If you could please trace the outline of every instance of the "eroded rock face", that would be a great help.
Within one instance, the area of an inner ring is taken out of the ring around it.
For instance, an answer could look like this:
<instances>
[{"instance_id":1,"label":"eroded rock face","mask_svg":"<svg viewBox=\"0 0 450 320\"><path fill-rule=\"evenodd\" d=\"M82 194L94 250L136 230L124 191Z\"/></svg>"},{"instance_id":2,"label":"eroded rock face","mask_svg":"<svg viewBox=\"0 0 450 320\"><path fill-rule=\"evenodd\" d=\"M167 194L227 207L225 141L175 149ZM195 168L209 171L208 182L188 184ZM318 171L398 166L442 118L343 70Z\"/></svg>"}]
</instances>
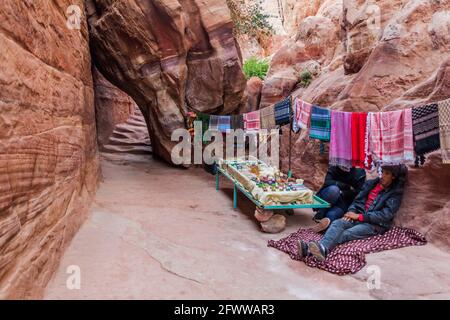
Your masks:
<instances>
[{"instance_id":1,"label":"eroded rock face","mask_svg":"<svg viewBox=\"0 0 450 320\"><path fill-rule=\"evenodd\" d=\"M370 111L395 110L450 98L450 47L449 43L450 25L450 1L374 1L344 0L340 9L330 1L324 1L313 17L306 17L300 23L311 28L301 28L304 35L300 34L275 55L263 88L261 107L271 104L293 92L293 96L300 96L306 101L335 109L349 111ZM401 225L415 228L426 233L432 242L448 248L450 230L448 212L450 201L450 179L444 178L449 168L440 164L440 156L438 152L429 159L425 167L411 170L411 181L397 222ZM307 134L293 135L292 151L293 171L310 185L318 188L322 182L328 163L328 153L320 155L318 142L309 140ZM297 88L294 76L310 58L320 64L319 71L308 88ZM319 42L308 42L312 35L320 34L320 27L315 27L311 22L325 16L331 24L329 30L336 30L335 36L320 35ZM288 163L289 134L285 128L281 144L281 156L283 169L287 171Z\"/></svg>"},{"instance_id":2,"label":"eroded rock face","mask_svg":"<svg viewBox=\"0 0 450 320\"><path fill-rule=\"evenodd\" d=\"M109 139L115 128L118 124L125 123L134 112L137 107L136 103L127 95L122 91L113 85L107 80L103 76L97 69L94 69L93 75L95 99L96 117L98 139L99 147L101 148L108 143Z\"/></svg>"},{"instance_id":3,"label":"eroded rock face","mask_svg":"<svg viewBox=\"0 0 450 320\"><path fill-rule=\"evenodd\" d=\"M171 0L167 1L127 0L120 0L113 3L105 0L87 0L92 49L97 66L108 79L127 93L136 101L147 121L154 153L171 162L170 153L174 143L169 140L174 129L184 128L184 118L187 111L191 110L209 113L228 114L234 111L240 105L245 86L245 78L241 69L242 64L236 42L232 33L233 27L229 12L224 0Z\"/></svg>"},{"instance_id":4,"label":"eroded rock face","mask_svg":"<svg viewBox=\"0 0 450 320\"><path fill-rule=\"evenodd\" d=\"M0 6L0 149L0 298L39 298L58 264L62 253L85 218L98 183L99 169L96 139L94 99L88 39L87 24L81 19L81 30L68 28L66 24L66 10L71 5L78 5L83 13L84 5L82 0L40 1L24 1L4 0Z\"/></svg>"}]
</instances>

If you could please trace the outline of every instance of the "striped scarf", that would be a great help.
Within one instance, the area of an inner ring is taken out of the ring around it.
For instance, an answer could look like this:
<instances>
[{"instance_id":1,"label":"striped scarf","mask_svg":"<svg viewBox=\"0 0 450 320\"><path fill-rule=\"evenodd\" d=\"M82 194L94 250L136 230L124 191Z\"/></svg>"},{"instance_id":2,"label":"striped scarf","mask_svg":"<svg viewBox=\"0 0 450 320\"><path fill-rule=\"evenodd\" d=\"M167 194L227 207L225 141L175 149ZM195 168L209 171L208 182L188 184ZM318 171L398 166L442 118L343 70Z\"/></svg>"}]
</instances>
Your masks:
<instances>
[{"instance_id":1,"label":"striped scarf","mask_svg":"<svg viewBox=\"0 0 450 320\"><path fill-rule=\"evenodd\" d=\"M439 120L440 140L441 148L443 163L450 164L450 99L446 100L438 103L439 115Z\"/></svg>"},{"instance_id":2,"label":"striped scarf","mask_svg":"<svg viewBox=\"0 0 450 320\"><path fill-rule=\"evenodd\" d=\"M244 125L245 131L252 132L261 130L260 129L260 111L258 110L256 111L244 114Z\"/></svg>"},{"instance_id":3,"label":"striped scarf","mask_svg":"<svg viewBox=\"0 0 450 320\"><path fill-rule=\"evenodd\" d=\"M260 110L261 129L272 129L276 127L275 114L275 106L271 106Z\"/></svg>"},{"instance_id":4,"label":"striped scarf","mask_svg":"<svg viewBox=\"0 0 450 320\"><path fill-rule=\"evenodd\" d=\"M440 148L439 127L439 119L438 104L430 104L419 107L412 108L413 133L414 137L414 150L417 156L416 165L419 165L419 161L423 166L425 159L424 155L437 150Z\"/></svg>"},{"instance_id":5,"label":"striped scarf","mask_svg":"<svg viewBox=\"0 0 450 320\"><path fill-rule=\"evenodd\" d=\"M243 116L242 114L240 115L233 115L231 118L231 128L235 130L242 129L243 131L244 127L244 123Z\"/></svg>"},{"instance_id":6,"label":"striped scarf","mask_svg":"<svg viewBox=\"0 0 450 320\"><path fill-rule=\"evenodd\" d=\"M312 105L301 100L297 98L296 97L294 109L293 132L297 133L301 130L306 130L309 128L311 115L311 111Z\"/></svg>"},{"instance_id":7,"label":"striped scarf","mask_svg":"<svg viewBox=\"0 0 450 320\"><path fill-rule=\"evenodd\" d=\"M377 164L400 164L414 161L414 148L412 128L412 109L406 109L392 112L388 112L370 113L369 147L373 160Z\"/></svg>"},{"instance_id":8,"label":"striped scarf","mask_svg":"<svg viewBox=\"0 0 450 320\"><path fill-rule=\"evenodd\" d=\"M326 142L330 141L331 129L331 117L330 110L322 108L317 106L313 106L311 113L311 120L310 137L313 139L317 139Z\"/></svg>"},{"instance_id":9,"label":"striped scarf","mask_svg":"<svg viewBox=\"0 0 450 320\"><path fill-rule=\"evenodd\" d=\"M275 119L276 125L284 125L290 123L291 109L291 98L290 96L279 102L275 105Z\"/></svg>"}]
</instances>

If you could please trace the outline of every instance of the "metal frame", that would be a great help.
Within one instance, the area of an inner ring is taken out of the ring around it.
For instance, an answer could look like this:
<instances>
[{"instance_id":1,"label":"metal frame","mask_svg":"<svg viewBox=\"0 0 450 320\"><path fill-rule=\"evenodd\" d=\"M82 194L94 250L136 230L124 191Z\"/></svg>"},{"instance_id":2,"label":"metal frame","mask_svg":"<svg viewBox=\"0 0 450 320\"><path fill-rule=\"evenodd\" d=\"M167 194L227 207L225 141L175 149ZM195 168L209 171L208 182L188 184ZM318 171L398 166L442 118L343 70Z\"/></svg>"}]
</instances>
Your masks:
<instances>
[{"instance_id":1,"label":"metal frame","mask_svg":"<svg viewBox=\"0 0 450 320\"><path fill-rule=\"evenodd\" d=\"M220 180L220 176L221 174L233 182L234 187L233 194L233 208L236 209L237 207L237 190L241 191L242 193L258 207L264 210L275 210L298 209L311 209L330 208L330 204L322 199L315 195L313 204L295 205L294 204L290 205L266 206L263 205L250 194L244 187L221 168L217 167L216 180L216 190L219 190Z\"/></svg>"}]
</instances>

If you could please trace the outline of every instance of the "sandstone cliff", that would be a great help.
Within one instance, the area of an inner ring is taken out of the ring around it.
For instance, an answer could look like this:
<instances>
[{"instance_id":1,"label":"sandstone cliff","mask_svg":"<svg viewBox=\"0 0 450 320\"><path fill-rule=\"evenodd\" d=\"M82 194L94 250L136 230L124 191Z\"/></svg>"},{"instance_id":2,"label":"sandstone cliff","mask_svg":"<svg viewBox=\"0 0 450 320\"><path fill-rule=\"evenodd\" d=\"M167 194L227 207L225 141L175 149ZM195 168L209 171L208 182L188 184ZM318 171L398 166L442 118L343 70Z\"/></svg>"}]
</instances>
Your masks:
<instances>
[{"instance_id":1,"label":"sandstone cliff","mask_svg":"<svg viewBox=\"0 0 450 320\"><path fill-rule=\"evenodd\" d=\"M87 0L92 50L96 65L109 80L130 95L139 106L147 122L154 153L170 162L170 152L175 143L170 141L171 134L175 129L184 127L186 112L190 110L221 114L229 114L239 107L245 87L245 78L241 69L240 53L233 35L233 26L225 0L211 0L207 1L191 0L147 1L141 0L125 1Z\"/></svg>"},{"instance_id":2,"label":"sandstone cliff","mask_svg":"<svg viewBox=\"0 0 450 320\"><path fill-rule=\"evenodd\" d=\"M81 21L80 30L67 28L66 9L73 4L84 10L83 0L39 1L26 1L4 0L0 6L0 223L0 298L39 298L53 273L65 248L85 218L98 182L99 171L95 124L94 100L88 39L88 30L85 22Z\"/></svg>"}]
</instances>

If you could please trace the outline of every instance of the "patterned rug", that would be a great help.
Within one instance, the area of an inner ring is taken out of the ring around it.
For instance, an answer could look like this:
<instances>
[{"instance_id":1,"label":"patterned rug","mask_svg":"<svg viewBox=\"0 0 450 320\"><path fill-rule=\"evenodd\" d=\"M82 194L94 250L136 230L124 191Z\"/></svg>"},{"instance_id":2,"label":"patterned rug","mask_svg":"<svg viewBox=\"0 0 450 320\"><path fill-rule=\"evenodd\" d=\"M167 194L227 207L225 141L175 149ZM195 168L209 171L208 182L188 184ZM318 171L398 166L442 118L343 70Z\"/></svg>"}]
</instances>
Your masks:
<instances>
[{"instance_id":1,"label":"patterned rug","mask_svg":"<svg viewBox=\"0 0 450 320\"><path fill-rule=\"evenodd\" d=\"M278 241L270 240L268 246L279 250L289 254L293 260L302 261L310 267L318 268L334 274L341 275L355 274L363 268L366 264L365 254L367 254L411 246L421 246L426 244L427 242L424 236L415 230L404 228L395 227L384 234L361 240L352 241L339 246L332 250L324 262L320 262L311 256L304 259L299 256L297 250L297 241L302 240L306 242L314 241L318 241L323 237L309 229L301 229L285 238Z\"/></svg>"}]
</instances>

